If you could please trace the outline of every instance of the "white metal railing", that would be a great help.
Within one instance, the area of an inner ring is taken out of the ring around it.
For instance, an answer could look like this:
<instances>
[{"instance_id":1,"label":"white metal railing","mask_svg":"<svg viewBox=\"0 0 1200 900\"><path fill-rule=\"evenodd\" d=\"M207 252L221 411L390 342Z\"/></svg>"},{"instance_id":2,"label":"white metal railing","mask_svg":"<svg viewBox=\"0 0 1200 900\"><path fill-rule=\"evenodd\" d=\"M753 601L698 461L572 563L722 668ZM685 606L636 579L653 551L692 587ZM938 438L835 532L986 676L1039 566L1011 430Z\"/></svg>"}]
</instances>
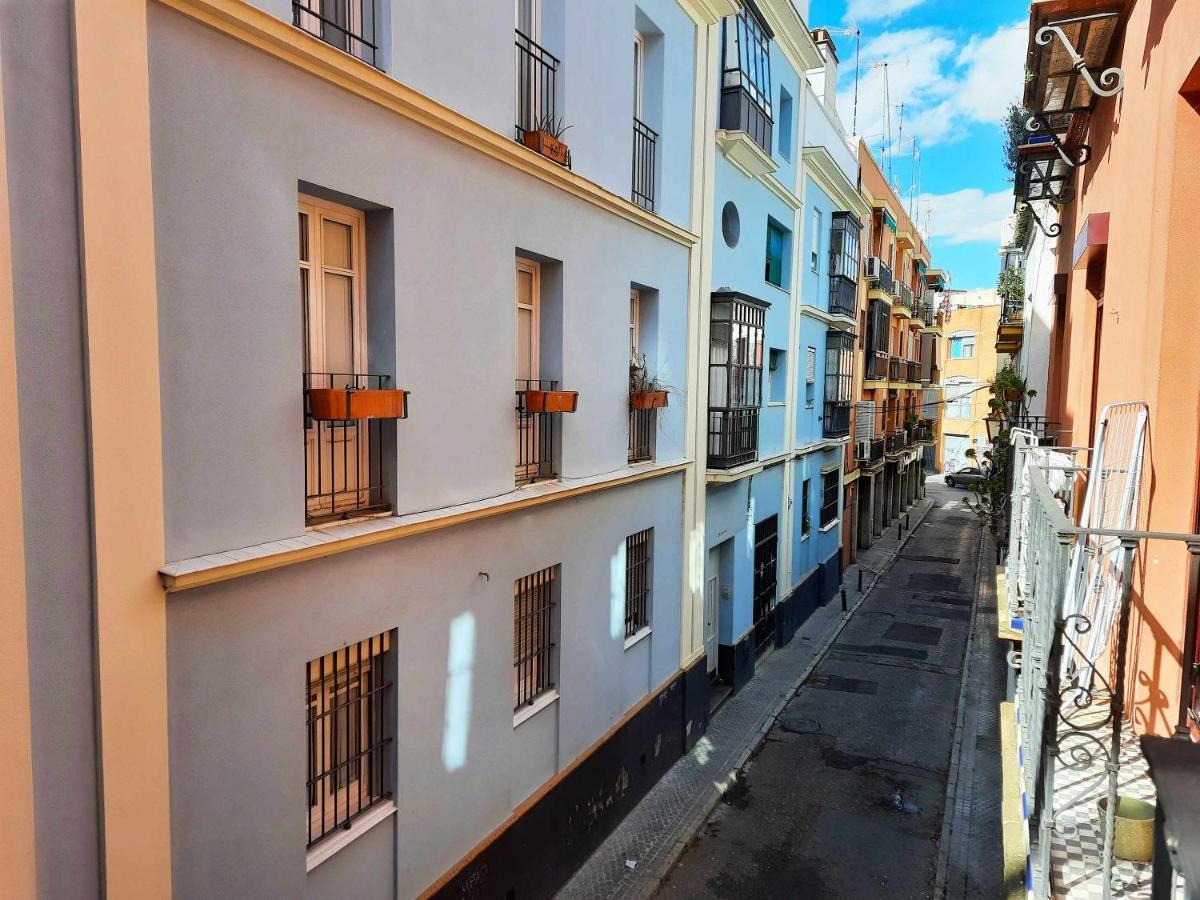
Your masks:
<instances>
[{"instance_id":1,"label":"white metal railing","mask_svg":"<svg viewBox=\"0 0 1200 900\"><path fill-rule=\"evenodd\" d=\"M1104 900L1112 896L1114 815L1120 774L1132 579L1135 558L1150 541L1183 542L1190 552L1194 586L1200 565L1200 535L1098 527L1080 528L1068 516L1082 469L1074 463L1074 453L1088 448L1040 448L1033 434L1014 429L1012 435L1014 472L1006 578L1010 611L1022 620L1022 647L1009 660L1020 673L1017 686L1018 721L1027 815L1032 895L1044 899L1052 894L1050 854L1058 810L1078 802L1083 791L1099 792L1094 784L1081 785L1069 776L1101 762L1106 772L1105 838L1100 860ZM1111 610L1102 611L1077 594L1097 591L1096 585L1078 577L1078 559L1097 559L1097 547L1103 548L1106 561L1103 575L1113 586ZM1096 640L1093 632L1111 623L1116 630L1111 641ZM1195 598L1187 604L1194 617Z\"/></svg>"}]
</instances>

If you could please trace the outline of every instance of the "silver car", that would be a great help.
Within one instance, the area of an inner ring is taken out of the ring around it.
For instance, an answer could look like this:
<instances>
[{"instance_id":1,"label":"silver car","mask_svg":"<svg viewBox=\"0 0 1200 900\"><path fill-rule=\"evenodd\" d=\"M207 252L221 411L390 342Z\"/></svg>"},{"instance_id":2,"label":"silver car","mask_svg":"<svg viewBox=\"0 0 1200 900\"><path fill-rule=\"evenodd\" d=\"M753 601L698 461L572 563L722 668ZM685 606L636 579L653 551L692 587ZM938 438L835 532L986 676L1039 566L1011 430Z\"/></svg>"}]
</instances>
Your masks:
<instances>
[{"instance_id":1,"label":"silver car","mask_svg":"<svg viewBox=\"0 0 1200 900\"><path fill-rule=\"evenodd\" d=\"M952 473L947 474L944 480L947 487L965 487L973 484L977 484L985 480L986 476L979 467L964 467Z\"/></svg>"}]
</instances>

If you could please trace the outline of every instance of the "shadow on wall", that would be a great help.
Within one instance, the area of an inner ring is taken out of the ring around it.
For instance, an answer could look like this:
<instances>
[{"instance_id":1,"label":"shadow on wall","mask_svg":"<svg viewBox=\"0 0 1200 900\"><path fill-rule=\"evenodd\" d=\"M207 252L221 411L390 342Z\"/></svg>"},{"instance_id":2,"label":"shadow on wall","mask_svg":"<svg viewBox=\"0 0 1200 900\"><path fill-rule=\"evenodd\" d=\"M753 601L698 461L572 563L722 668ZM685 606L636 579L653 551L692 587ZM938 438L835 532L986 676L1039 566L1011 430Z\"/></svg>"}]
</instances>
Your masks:
<instances>
[{"instance_id":1,"label":"shadow on wall","mask_svg":"<svg viewBox=\"0 0 1200 900\"><path fill-rule=\"evenodd\" d=\"M1161 42L1165 29L1166 22L1175 6L1176 0L1151 0L1148 25L1142 58L1143 86L1148 82L1151 57L1154 51Z\"/></svg>"}]
</instances>

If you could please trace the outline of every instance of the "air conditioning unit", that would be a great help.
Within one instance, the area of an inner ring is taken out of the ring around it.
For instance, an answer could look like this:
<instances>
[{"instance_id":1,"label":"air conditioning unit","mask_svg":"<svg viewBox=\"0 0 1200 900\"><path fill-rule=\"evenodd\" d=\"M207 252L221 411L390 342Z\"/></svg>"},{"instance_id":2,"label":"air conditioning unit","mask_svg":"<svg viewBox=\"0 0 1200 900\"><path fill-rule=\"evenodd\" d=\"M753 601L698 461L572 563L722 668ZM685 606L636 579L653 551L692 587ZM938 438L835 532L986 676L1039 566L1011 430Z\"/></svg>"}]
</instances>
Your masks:
<instances>
[{"instance_id":1,"label":"air conditioning unit","mask_svg":"<svg viewBox=\"0 0 1200 900\"><path fill-rule=\"evenodd\" d=\"M856 460L868 460L870 457L870 452L871 442L867 440L861 440L856 442Z\"/></svg>"},{"instance_id":2,"label":"air conditioning unit","mask_svg":"<svg viewBox=\"0 0 1200 900\"><path fill-rule=\"evenodd\" d=\"M881 276L881 260L877 257L867 257L866 262L866 278L870 281L878 281Z\"/></svg>"}]
</instances>

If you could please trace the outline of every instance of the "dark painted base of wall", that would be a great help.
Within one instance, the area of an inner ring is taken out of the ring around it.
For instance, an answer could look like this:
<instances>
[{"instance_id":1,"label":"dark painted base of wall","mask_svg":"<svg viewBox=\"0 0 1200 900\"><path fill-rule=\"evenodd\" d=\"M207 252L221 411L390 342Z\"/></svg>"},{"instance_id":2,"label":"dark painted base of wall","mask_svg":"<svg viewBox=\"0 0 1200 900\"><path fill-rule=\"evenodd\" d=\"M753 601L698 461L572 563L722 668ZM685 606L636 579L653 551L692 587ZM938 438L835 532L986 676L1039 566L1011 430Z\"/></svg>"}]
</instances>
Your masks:
<instances>
[{"instance_id":1,"label":"dark painted base of wall","mask_svg":"<svg viewBox=\"0 0 1200 900\"><path fill-rule=\"evenodd\" d=\"M621 728L576 767L436 892L435 897L510 900L551 897L682 754L699 739L707 726L708 678L704 656L688 670L680 674Z\"/></svg>"},{"instance_id":2,"label":"dark painted base of wall","mask_svg":"<svg viewBox=\"0 0 1200 900\"><path fill-rule=\"evenodd\" d=\"M730 686L735 694L753 677L755 665L754 631L752 628L736 645L718 645L718 676L722 682Z\"/></svg>"}]
</instances>

